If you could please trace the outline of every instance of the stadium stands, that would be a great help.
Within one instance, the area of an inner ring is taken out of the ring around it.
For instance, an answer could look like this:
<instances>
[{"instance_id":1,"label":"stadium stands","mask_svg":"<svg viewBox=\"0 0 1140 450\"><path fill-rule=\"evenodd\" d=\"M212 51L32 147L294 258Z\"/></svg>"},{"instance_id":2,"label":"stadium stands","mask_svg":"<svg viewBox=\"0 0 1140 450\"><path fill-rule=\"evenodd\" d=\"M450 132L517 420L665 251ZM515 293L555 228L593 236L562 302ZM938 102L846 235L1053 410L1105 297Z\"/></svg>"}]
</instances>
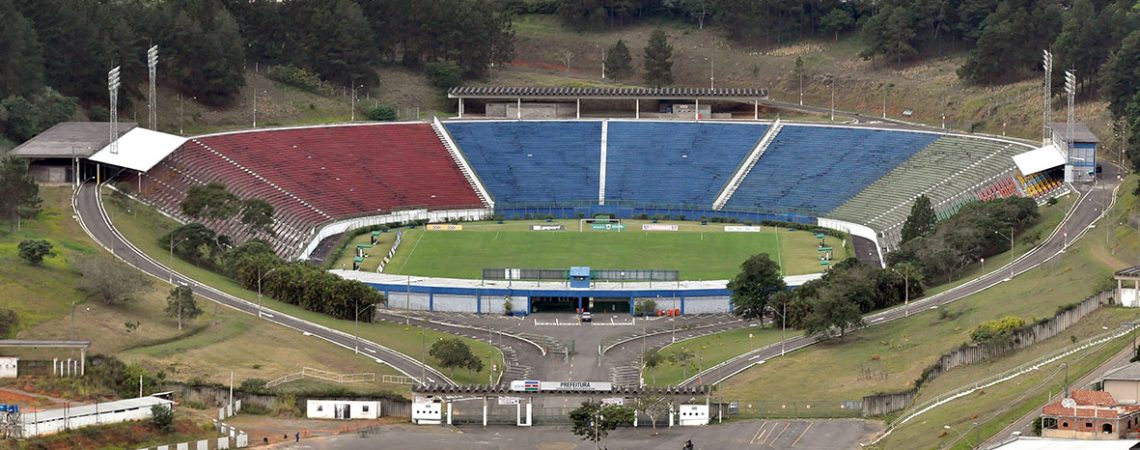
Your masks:
<instances>
[{"instance_id":1,"label":"stadium stands","mask_svg":"<svg viewBox=\"0 0 1140 450\"><path fill-rule=\"evenodd\" d=\"M632 122L611 121L608 126L608 141L605 197L607 201L620 200L644 204L688 204L708 207L742 161L768 129L768 125L756 124Z\"/></svg>"},{"instance_id":2,"label":"stadium stands","mask_svg":"<svg viewBox=\"0 0 1140 450\"><path fill-rule=\"evenodd\" d=\"M170 214L181 216L179 206L189 186L215 181L223 183L241 199L262 198L274 205L277 214L276 235L269 241L277 251L292 252L315 226L325 221L352 216L381 213L404 208L444 209L482 207L482 204L429 124L391 124L275 130L207 136L190 141L146 175L144 195ZM219 232L238 238L249 237L243 226L233 219L225 223L213 224Z\"/></svg>"},{"instance_id":3,"label":"stadium stands","mask_svg":"<svg viewBox=\"0 0 1140 450\"><path fill-rule=\"evenodd\" d=\"M787 212L810 216L819 216L831 211L938 138L935 134L883 130L793 125L785 125L724 207L725 211L758 209L776 213Z\"/></svg>"},{"instance_id":4,"label":"stadium stands","mask_svg":"<svg viewBox=\"0 0 1140 450\"><path fill-rule=\"evenodd\" d=\"M964 201L971 201L983 195L984 186L997 184L1012 175L1012 155L1025 151L1024 147L1003 142L958 136L943 136L879 179L845 203L829 213L826 217L867 225L877 230L887 230L900 226L909 213L914 198L921 194L928 195L937 212L944 214L955 212ZM1008 185L1001 185L1002 196L1009 196Z\"/></svg>"},{"instance_id":5,"label":"stadium stands","mask_svg":"<svg viewBox=\"0 0 1140 450\"><path fill-rule=\"evenodd\" d=\"M453 122L444 124L457 145L489 191L497 204L581 201L597 200L599 191L601 128L601 122Z\"/></svg>"},{"instance_id":6,"label":"stadium stands","mask_svg":"<svg viewBox=\"0 0 1140 450\"><path fill-rule=\"evenodd\" d=\"M1063 182L1056 177L1050 176L1043 172L1036 173L1025 176L1018 171L1016 177L1026 195L1035 199L1045 198L1049 196L1056 190L1063 186Z\"/></svg>"}]
</instances>

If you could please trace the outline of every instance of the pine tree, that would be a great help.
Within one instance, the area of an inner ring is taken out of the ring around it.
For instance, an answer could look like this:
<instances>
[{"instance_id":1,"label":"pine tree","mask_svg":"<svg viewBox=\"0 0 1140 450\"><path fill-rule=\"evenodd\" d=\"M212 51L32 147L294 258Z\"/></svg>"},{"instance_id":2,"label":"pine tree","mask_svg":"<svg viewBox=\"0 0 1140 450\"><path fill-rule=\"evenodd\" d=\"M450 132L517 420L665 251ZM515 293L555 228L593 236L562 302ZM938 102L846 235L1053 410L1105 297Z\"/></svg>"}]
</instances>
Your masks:
<instances>
[{"instance_id":1,"label":"pine tree","mask_svg":"<svg viewBox=\"0 0 1140 450\"><path fill-rule=\"evenodd\" d=\"M614 80L621 81L628 78L631 74L633 70L632 65L632 59L629 51L623 40L619 39L615 45L608 49L604 62L607 75Z\"/></svg>"},{"instance_id":2,"label":"pine tree","mask_svg":"<svg viewBox=\"0 0 1140 450\"><path fill-rule=\"evenodd\" d=\"M672 67L672 45L668 43L668 38L663 29L655 29L651 35L644 54L644 79L647 85L656 88L673 84Z\"/></svg>"},{"instance_id":3,"label":"pine tree","mask_svg":"<svg viewBox=\"0 0 1140 450\"><path fill-rule=\"evenodd\" d=\"M923 194L917 197L912 207L911 212L903 226L901 243L907 242L915 238L920 237L930 232L933 228L937 220L934 210L928 197Z\"/></svg>"}]
</instances>

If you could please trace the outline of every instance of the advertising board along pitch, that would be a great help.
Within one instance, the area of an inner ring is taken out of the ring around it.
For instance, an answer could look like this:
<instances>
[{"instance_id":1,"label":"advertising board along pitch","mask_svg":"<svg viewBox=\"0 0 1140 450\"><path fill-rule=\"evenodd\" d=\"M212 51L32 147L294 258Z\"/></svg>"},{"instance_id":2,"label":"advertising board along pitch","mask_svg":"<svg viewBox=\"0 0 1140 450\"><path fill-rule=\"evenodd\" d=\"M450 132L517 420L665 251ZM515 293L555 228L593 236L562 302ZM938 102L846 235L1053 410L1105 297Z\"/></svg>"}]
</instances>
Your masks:
<instances>
[{"instance_id":1,"label":"advertising board along pitch","mask_svg":"<svg viewBox=\"0 0 1140 450\"><path fill-rule=\"evenodd\" d=\"M535 225L531 225L531 231L561 231L565 229L564 225L537 224Z\"/></svg>"},{"instance_id":2,"label":"advertising board along pitch","mask_svg":"<svg viewBox=\"0 0 1140 450\"><path fill-rule=\"evenodd\" d=\"M747 226L731 225L727 225L723 227L725 232L749 232L756 233L762 231L762 227L758 226Z\"/></svg>"},{"instance_id":3,"label":"advertising board along pitch","mask_svg":"<svg viewBox=\"0 0 1140 450\"><path fill-rule=\"evenodd\" d=\"M678 231L679 226L675 224L642 224L642 231Z\"/></svg>"}]
</instances>

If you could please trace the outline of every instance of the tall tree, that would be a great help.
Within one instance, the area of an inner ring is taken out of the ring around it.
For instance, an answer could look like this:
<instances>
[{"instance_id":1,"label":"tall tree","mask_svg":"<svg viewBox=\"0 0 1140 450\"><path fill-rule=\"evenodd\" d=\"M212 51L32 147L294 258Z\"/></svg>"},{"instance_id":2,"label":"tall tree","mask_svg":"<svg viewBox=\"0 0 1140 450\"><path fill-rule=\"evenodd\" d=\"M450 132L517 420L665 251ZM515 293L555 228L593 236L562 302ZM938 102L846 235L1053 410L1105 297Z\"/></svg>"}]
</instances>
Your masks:
<instances>
[{"instance_id":1,"label":"tall tree","mask_svg":"<svg viewBox=\"0 0 1140 450\"><path fill-rule=\"evenodd\" d=\"M359 6L351 0L323 0L311 3L310 17L307 22L308 30L305 44L310 60L309 65L325 79L342 86L371 85L375 83L375 74L371 67L379 59L374 44L373 31Z\"/></svg>"},{"instance_id":2,"label":"tall tree","mask_svg":"<svg viewBox=\"0 0 1140 450\"><path fill-rule=\"evenodd\" d=\"M482 361L476 356L472 352L469 346L463 341L457 338L446 338L433 343L429 351L429 355L437 359L442 367L450 369L452 377L456 368L465 368L474 372L478 372L482 370L484 366Z\"/></svg>"},{"instance_id":3,"label":"tall tree","mask_svg":"<svg viewBox=\"0 0 1140 450\"><path fill-rule=\"evenodd\" d=\"M97 257L87 257L80 260L76 265L82 275L78 285L80 289L101 300L108 305L115 305L134 300L151 286L151 279L138 270L116 261Z\"/></svg>"},{"instance_id":4,"label":"tall tree","mask_svg":"<svg viewBox=\"0 0 1140 450\"><path fill-rule=\"evenodd\" d=\"M937 217L931 203L930 199L924 194L920 194L914 201L910 214L904 223L901 233L901 243L907 242L915 238L925 235L931 231L937 222Z\"/></svg>"},{"instance_id":5,"label":"tall tree","mask_svg":"<svg viewBox=\"0 0 1140 450\"><path fill-rule=\"evenodd\" d=\"M269 203L262 199L249 199L242 202L241 223L245 225L255 232L261 232L272 233L272 226L274 222L274 207Z\"/></svg>"},{"instance_id":6,"label":"tall tree","mask_svg":"<svg viewBox=\"0 0 1140 450\"><path fill-rule=\"evenodd\" d=\"M616 429L619 425L632 424L634 417L634 411L627 407L616 405L606 405L588 400L569 413L572 421L574 434L580 436L585 440L594 442L597 448L601 448L600 442L606 438L609 432Z\"/></svg>"},{"instance_id":7,"label":"tall tree","mask_svg":"<svg viewBox=\"0 0 1140 450\"><path fill-rule=\"evenodd\" d=\"M180 205L182 212L193 218L204 218L216 220L224 220L232 217L240 210L242 205L240 200L226 189L225 185L215 182L209 184L192 186L187 192L186 196Z\"/></svg>"},{"instance_id":8,"label":"tall tree","mask_svg":"<svg viewBox=\"0 0 1140 450\"><path fill-rule=\"evenodd\" d=\"M0 0L0 23L4 24L0 29L0 55L4 55L4 61L0 62L0 98L6 98L11 95L26 96L33 95L43 88L44 76L44 62L41 47L35 30L31 22L19 12L10 0Z\"/></svg>"},{"instance_id":9,"label":"tall tree","mask_svg":"<svg viewBox=\"0 0 1140 450\"><path fill-rule=\"evenodd\" d=\"M10 228L13 232L19 230L19 222L22 217L31 217L38 213L41 201L37 185L29 172L27 160L19 159L13 156L8 156L0 159L0 215L10 220Z\"/></svg>"},{"instance_id":10,"label":"tall tree","mask_svg":"<svg viewBox=\"0 0 1140 450\"><path fill-rule=\"evenodd\" d=\"M644 52L644 79L647 85L656 88L673 84L672 67L672 47L664 30L658 28L653 31Z\"/></svg>"},{"instance_id":11,"label":"tall tree","mask_svg":"<svg viewBox=\"0 0 1140 450\"><path fill-rule=\"evenodd\" d=\"M809 336L819 334L822 341L833 337L832 330L838 330L838 337L842 338L846 333L863 325L860 308L847 294L848 287L840 284L833 284L822 290L816 298L811 301L811 311L805 319L804 327L805 335Z\"/></svg>"},{"instance_id":12,"label":"tall tree","mask_svg":"<svg viewBox=\"0 0 1140 450\"><path fill-rule=\"evenodd\" d=\"M632 60L631 55L623 40L619 39L614 45L607 50L604 62L607 75L614 80L621 81L626 79L633 73Z\"/></svg>"},{"instance_id":13,"label":"tall tree","mask_svg":"<svg viewBox=\"0 0 1140 450\"><path fill-rule=\"evenodd\" d=\"M982 29L975 46L969 53L964 63L957 71L960 78L971 83L990 84L1024 77L1039 64L1040 49L1049 47L1061 27L1061 15L1056 3L1043 0L1002 1L995 11L983 20Z\"/></svg>"},{"instance_id":14,"label":"tall tree","mask_svg":"<svg viewBox=\"0 0 1140 450\"><path fill-rule=\"evenodd\" d=\"M1115 117L1125 117L1126 109L1140 91L1140 29L1128 35L1123 40L1119 49L1110 57L1103 70L1103 94L1109 102L1109 108ZM1140 132L1133 131L1132 135L1140 135Z\"/></svg>"},{"instance_id":15,"label":"tall tree","mask_svg":"<svg viewBox=\"0 0 1140 450\"><path fill-rule=\"evenodd\" d=\"M854 18L849 10L841 7L837 7L832 9L829 13L823 16L820 21L820 25L823 31L833 33L835 42L837 41L839 33L850 29L855 23Z\"/></svg>"},{"instance_id":16,"label":"tall tree","mask_svg":"<svg viewBox=\"0 0 1140 450\"><path fill-rule=\"evenodd\" d=\"M184 321L192 321L202 314L202 309L198 306L191 287L183 284L172 289L167 298L167 304L164 310L167 316L178 320L178 329L182 330Z\"/></svg>"},{"instance_id":17,"label":"tall tree","mask_svg":"<svg viewBox=\"0 0 1140 450\"><path fill-rule=\"evenodd\" d=\"M746 320L754 320L761 319L765 314L765 309L773 295L787 288L781 275L779 265L764 252L751 257L742 264L740 273L732 280L728 284L734 309L732 313Z\"/></svg>"}]
</instances>

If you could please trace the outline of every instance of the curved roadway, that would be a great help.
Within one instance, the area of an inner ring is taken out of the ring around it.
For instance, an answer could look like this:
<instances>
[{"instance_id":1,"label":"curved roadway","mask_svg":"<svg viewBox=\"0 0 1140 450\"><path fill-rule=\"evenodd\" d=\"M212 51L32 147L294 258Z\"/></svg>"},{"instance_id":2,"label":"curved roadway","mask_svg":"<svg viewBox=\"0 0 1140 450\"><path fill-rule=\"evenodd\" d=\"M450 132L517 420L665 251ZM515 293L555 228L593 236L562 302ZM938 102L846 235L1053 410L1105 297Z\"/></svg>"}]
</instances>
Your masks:
<instances>
[{"instance_id":1,"label":"curved roadway","mask_svg":"<svg viewBox=\"0 0 1140 450\"><path fill-rule=\"evenodd\" d=\"M919 312L959 300L1009 280L1011 273L1015 276L1030 270L1060 255L1066 244L1074 241L1090 229L1106 209L1110 208L1115 199L1115 190L1119 183L1117 177L1120 169L1110 164L1105 164L1103 173L1098 181L1090 185L1078 186L1080 197L1062 222L1044 242L1012 262L959 286L936 295L913 301L907 306L900 306L863 316L866 326L874 326L904 318L911 312ZM790 352L815 344L818 337L801 335L783 341L783 350L779 343L742 355L706 370L684 382L682 386L704 383L717 384L763 361L780 356L782 351Z\"/></svg>"},{"instance_id":2,"label":"curved roadway","mask_svg":"<svg viewBox=\"0 0 1140 450\"><path fill-rule=\"evenodd\" d=\"M79 223L91 238L124 262L162 281L194 286L195 294L241 312L257 316L270 322L300 331L306 336L313 336L350 350L359 349L360 354L380 363L389 365L405 376L418 380L423 372L428 383L443 383L455 385L456 383L432 367L423 365L415 359L365 339L358 339L352 335L266 308L225 293L176 272L145 254L125 239L111 223L101 201L101 195L94 182L86 181L76 190L72 201L72 205Z\"/></svg>"}]
</instances>

